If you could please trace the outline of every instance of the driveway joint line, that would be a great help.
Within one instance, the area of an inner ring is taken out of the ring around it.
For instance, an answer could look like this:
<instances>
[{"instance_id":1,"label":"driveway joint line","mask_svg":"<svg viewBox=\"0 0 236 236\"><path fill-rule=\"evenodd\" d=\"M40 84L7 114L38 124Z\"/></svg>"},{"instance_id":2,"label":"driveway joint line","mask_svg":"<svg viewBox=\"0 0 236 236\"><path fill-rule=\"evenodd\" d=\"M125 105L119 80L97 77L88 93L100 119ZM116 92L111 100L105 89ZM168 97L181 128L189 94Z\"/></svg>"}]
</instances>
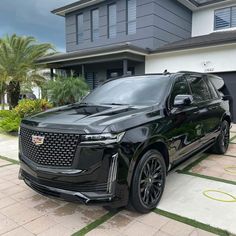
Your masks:
<instances>
[{"instance_id":1,"label":"driveway joint line","mask_svg":"<svg viewBox=\"0 0 236 236\"><path fill-rule=\"evenodd\" d=\"M0 156L0 159L10 162L13 164L19 164L20 162L16 160L6 157Z\"/></svg>"},{"instance_id":2,"label":"driveway joint line","mask_svg":"<svg viewBox=\"0 0 236 236\"><path fill-rule=\"evenodd\" d=\"M184 174L192 176L201 178L215 181L229 184L234 185L236 185L236 182L234 181L223 179L211 176L204 175L196 173L193 173L188 171L184 171L178 170L179 171L175 171L180 174Z\"/></svg>"},{"instance_id":3,"label":"driveway joint line","mask_svg":"<svg viewBox=\"0 0 236 236\"><path fill-rule=\"evenodd\" d=\"M77 232L71 235L74 236L82 236L86 234L96 228L110 219L120 211L111 211L109 212L92 222L83 228L81 229Z\"/></svg>"},{"instance_id":4,"label":"driveway joint line","mask_svg":"<svg viewBox=\"0 0 236 236\"><path fill-rule=\"evenodd\" d=\"M205 231L213 233L217 235L224 236L228 236L232 235L228 232L222 229L217 228L192 219L175 214L170 212L159 209L158 210L157 208L152 211L157 214L158 214L176 221L178 221L185 224L189 225L193 227L201 229Z\"/></svg>"}]
</instances>

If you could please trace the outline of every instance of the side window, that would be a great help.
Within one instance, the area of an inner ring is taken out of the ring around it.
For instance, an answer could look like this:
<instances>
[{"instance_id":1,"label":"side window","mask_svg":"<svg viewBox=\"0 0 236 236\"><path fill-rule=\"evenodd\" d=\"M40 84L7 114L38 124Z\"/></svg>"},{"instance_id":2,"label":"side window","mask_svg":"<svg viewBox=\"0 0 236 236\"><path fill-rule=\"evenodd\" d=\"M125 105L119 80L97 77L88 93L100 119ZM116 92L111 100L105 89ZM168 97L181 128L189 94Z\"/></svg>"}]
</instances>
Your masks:
<instances>
[{"instance_id":1,"label":"side window","mask_svg":"<svg viewBox=\"0 0 236 236\"><path fill-rule=\"evenodd\" d=\"M188 81L190 85L190 89L191 88L194 101L198 103L199 102L201 102L206 101L211 99L211 95L210 93L207 85L203 78L199 76L192 76L188 78Z\"/></svg>"},{"instance_id":2,"label":"side window","mask_svg":"<svg viewBox=\"0 0 236 236\"><path fill-rule=\"evenodd\" d=\"M219 97L218 93L216 91L215 87L214 87L209 79L206 79L206 81L210 91L212 99L218 99Z\"/></svg>"},{"instance_id":3,"label":"side window","mask_svg":"<svg viewBox=\"0 0 236 236\"><path fill-rule=\"evenodd\" d=\"M182 77L178 79L175 83L173 87L170 99L170 106L172 107L174 103L174 100L177 95L190 95L189 87L185 78L186 77Z\"/></svg>"}]
</instances>

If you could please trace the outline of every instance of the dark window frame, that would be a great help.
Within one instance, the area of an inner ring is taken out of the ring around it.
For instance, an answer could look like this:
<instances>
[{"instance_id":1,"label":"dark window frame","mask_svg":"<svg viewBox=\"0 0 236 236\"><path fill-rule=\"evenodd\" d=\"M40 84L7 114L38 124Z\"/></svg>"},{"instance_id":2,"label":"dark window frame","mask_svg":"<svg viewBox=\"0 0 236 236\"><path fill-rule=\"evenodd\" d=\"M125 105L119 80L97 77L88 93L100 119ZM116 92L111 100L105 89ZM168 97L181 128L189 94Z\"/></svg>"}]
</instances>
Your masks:
<instances>
[{"instance_id":1,"label":"dark window frame","mask_svg":"<svg viewBox=\"0 0 236 236\"><path fill-rule=\"evenodd\" d=\"M94 39L94 34L93 29L94 31L93 17L93 13L94 11L98 11L98 32L99 30L99 8L93 8L95 9L91 9L90 12L90 18L91 32L91 42L93 42L97 40L98 40L98 39ZM98 35L98 38L101 36L99 35Z\"/></svg>"},{"instance_id":2,"label":"dark window frame","mask_svg":"<svg viewBox=\"0 0 236 236\"><path fill-rule=\"evenodd\" d=\"M110 15L110 7L114 5L115 5L116 9L116 15L117 13L117 3L115 2L111 2L113 3L109 3L107 6L107 37L110 38L111 38L110 35L110 26L111 28L110 23L109 17ZM117 36L117 14L116 17L116 24L111 26L116 26L116 34L114 38L118 37Z\"/></svg>"},{"instance_id":3,"label":"dark window frame","mask_svg":"<svg viewBox=\"0 0 236 236\"><path fill-rule=\"evenodd\" d=\"M76 44L79 45L80 45L79 40L79 32L78 28L79 26L78 21L78 17L82 15L83 17L83 28L84 26L84 14L82 13L78 13L80 14L76 14ZM83 30L82 34L83 32L83 38L84 36L84 28Z\"/></svg>"},{"instance_id":4,"label":"dark window frame","mask_svg":"<svg viewBox=\"0 0 236 236\"><path fill-rule=\"evenodd\" d=\"M236 28L236 26L233 26L232 23L232 18L233 20L232 16L233 18L232 12L234 7L235 9L236 5L232 5L234 6L227 7L216 9L214 11L214 31L225 30L233 28ZM216 12L222 10L226 10L224 9L229 9L230 11L230 13L229 17L230 17L229 27L225 27L219 28L216 27Z\"/></svg>"}]
</instances>

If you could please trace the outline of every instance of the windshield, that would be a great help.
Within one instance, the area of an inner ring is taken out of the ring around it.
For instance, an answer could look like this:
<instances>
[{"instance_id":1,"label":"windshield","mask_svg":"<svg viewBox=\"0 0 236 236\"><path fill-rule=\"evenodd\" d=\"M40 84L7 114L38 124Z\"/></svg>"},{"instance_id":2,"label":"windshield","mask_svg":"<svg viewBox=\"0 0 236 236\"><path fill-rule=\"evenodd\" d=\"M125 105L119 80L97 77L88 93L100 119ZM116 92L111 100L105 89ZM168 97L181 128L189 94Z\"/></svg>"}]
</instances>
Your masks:
<instances>
[{"instance_id":1,"label":"windshield","mask_svg":"<svg viewBox=\"0 0 236 236\"><path fill-rule=\"evenodd\" d=\"M160 103L163 98L167 88L169 80L169 76L157 75L149 75L151 76L146 76L132 77L116 79L112 81L108 82L101 86L96 89L87 96L81 103L100 104L104 104L111 105L109 104L120 105L133 105L148 106Z\"/></svg>"}]
</instances>

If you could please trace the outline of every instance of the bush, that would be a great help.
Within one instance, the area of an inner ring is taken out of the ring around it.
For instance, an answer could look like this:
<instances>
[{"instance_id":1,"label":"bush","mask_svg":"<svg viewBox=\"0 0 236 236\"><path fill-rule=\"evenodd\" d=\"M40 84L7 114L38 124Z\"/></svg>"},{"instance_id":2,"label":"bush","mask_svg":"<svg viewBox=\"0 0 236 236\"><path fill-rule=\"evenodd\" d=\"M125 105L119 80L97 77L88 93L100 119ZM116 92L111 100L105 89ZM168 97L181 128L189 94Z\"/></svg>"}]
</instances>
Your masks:
<instances>
[{"instance_id":1,"label":"bush","mask_svg":"<svg viewBox=\"0 0 236 236\"><path fill-rule=\"evenodd\" d=\"M28 99L24 99L20 101L17 107L16 107L12 110L22 118L36 114L44 111L48 109L52 108L52 104L50 104L47 100L43 99L32 100Z\"/></svg>"},{"instance_id":2,"label":"bush","mask_svg":"<svg viewBox=\"0 0 236 236\"><path fill-rule=\"evenodd\" d=\"M70 77L66 77L64 78L58 78L54 81L49 81L47 85L47 92L49 99L54 105L59 106L65 105L73 103L80 101L82 97L83 97L89 92L89 88L87 84L83 78Z\"/></svg>"},{"instance_id":3,"label":"bush","mask_svg":"<svg viewBox=\"0 0 236 236\"><path fill-rule=\"evenodd\" d=\"M44 99L33 100L25 99L20 101L17 107L16 107L12 110L1 110L0 113L0 131L5 132L17 132L22 118L36 114L44 111L48 109L52 108L52 106L49 102Z\"/></svg>"},{"instance_id":4,"label":"bush","mask_svg":"<svg viewBox=\"0 0 236 236\"><path fill-rule=\"evenodd\" d=\"M7 132L17 132L21 121L21 117L12 110L11 111L7 110L1 110L0 113L0 131Z\"/></svg>"}]
</instances>

